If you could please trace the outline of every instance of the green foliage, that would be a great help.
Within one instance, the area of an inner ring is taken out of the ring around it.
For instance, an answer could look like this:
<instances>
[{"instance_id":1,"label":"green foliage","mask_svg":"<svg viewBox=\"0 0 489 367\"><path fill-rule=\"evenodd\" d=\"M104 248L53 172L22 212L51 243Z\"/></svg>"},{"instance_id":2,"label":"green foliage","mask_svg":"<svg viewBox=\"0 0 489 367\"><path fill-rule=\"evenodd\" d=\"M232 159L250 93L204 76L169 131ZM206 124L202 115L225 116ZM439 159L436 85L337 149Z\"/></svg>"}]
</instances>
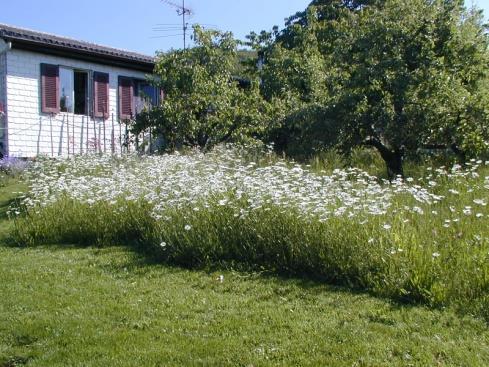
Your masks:
<instances>
[{"instance_id":1,"label":"green foliage","mask_svg":"<svg viewBox=\"0 0 489 367\"><path fill-rule=\"evenodd\" d=\"M462 1L391 0L381 1L360 1L316 0L306 10L290 18L284 31L249 35L250 45L257 49L265 62L261 74L263 81L262 92L265 98L276 97L284 100L288 109L283 118L278 136L286 135L293 144L307 146L312 137L324 137L323 147L334 145L347 154L356 146L368 144L377 148L393 174L402 173L401 161L405 153L415 157L421 147L453 149L462 159L487 152L489 148L488 73L489 69L488 40L480 11L464 9ZM322 114L309 115L306 124L302 117L317 105L322 106ZM338 130L335 134L328 133L332 125Z\"/></svg>"},{"instance_id":2,"label":"green foliage","mask_svg":"<svg viewBox=\"0 0 489 367\"><path fill-rule=\"evenodd\" d=\"M394 150L403 146L412 151L429 144L443 144L448 147L453 144L473 154L479 153L484 148L481 141L487 140L488 119L478 106L485 97L481 92L481 83L486 81L488 69L487 38L483 32L480 14L465 12L453 2L427 2L423 0L403 1L391 0L385 2L381 8L368 7L355 19L357 23L353 30L353 40L347 54L350 65L350 80L345 86L348 94L341 97L346 125L343 144L350 146L372 136Z\"/></svg>"},{"instance_id":3,"label":"green foliage","mask_svg":"<svg viewBox=\"0 0 489 367\"><path fill-rule=\"evenodd\" d=\"M264 131L264 120L269 119L271 114L270 109L263 101L259 93L258 80L252 80L245 87L241 86L235 73L238 69L240 55L237 50L238 43L229 32L207 31L197 26L194 29L196 47L190 49L173 51L166 54L159 54L154 72L159 79L159 84L165 92L165 98L160 107L144 112L138 117L132 131L137 133L150 127L154 129L155 133L163 135L168 151L183 146L197 146L205 150L219 143L231 141L245 141L262 135Z\"/></svg>"},{"instance_id":4,"label":"green foliage","mask_svg":"<svg viewBox=\"0 0 489 367\"><path fill-rule=\"evenodd\" d=\"M282 118L280 125L270 130L268 136L275 144L277 151L283 152L287 155L295 158L304 159L311 157L321 152L332 149L339 143L339 125L340 121L334 116L332 116L329 109L318 103L304 104L302 108L297 108L292 112Z\"/></svg>"},{"instance_id":5,"label":"green foliage","mask_svg":"<svg viewBox=\"0 0 489 367\"><path fill-rule=\"evenodd\" d=\"M249 51L237 51L238 42L229 34L195 28L196 48L160 54L155 71L167 96L161 107L141 113L133 129L135 134L149 127L166 139L167 148L171 150L183 146L198 146L205 149L224 141L243 141L259 138L275 142L278 150L302 158L332 147L347 155L357 146L370 145L376 148L387 165L389 176L403 173L403 156L417 157L421 148L452 149L461 160L487 153L489 149L489 68L488 39L480 10L464 8L463 1L391 0L352 1L336 0L313 0L307 9L289 18L283 31L275 26L271 32L251 33L248 38Z\"/></svg>"}]
</instances>

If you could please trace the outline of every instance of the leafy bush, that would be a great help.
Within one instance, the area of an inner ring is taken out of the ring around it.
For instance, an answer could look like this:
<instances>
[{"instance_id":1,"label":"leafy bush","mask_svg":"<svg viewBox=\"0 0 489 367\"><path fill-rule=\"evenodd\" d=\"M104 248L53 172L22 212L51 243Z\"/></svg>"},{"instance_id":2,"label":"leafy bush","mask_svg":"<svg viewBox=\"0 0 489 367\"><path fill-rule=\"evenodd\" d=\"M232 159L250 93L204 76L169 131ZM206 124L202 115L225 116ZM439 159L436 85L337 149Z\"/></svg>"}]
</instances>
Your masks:
<instances>
[{"instance_id":1,"label":"leafy bush","mask_svg":"<svg viewBox=\"0 0 489 367\"><path fill-rule=\"evenodd\" d=\"M260 96L258 79L247 80L247 85L241 85L239 75L234 74L240 62L237 48L239 43L230 32L209 31L195 25L194 30L195 47L184 50L178 50L158 54L154 73L159 79L155 82L165 91L165 97L160 106L140 112L131 128L135 134L150 128L156 134L165 138L165 150L171 152L182 147L198 147L206 151L219 143L250 141L262 136L266 130L267 122L272 121L272 109Z\"/></svg>"}]
</instances>

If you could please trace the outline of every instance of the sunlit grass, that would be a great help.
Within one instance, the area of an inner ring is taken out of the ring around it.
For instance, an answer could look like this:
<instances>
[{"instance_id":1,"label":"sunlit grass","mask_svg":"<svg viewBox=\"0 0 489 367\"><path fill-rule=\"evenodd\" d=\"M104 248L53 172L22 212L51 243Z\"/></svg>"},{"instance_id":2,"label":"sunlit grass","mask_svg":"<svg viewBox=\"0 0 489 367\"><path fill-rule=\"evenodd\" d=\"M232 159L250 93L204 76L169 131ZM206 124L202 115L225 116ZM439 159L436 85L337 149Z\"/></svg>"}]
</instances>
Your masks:
<instances>
[{"instance_id":1,"label":"sunlit grass","mask_svg":"<svg viewBox=\"0 0 489 367\"><path fill-rule=\"evenodd\" d=\"M469 317L461 317L450 311L436 311L393 303L307 280L283 279L261 273L221 271L194 271L148 263L147 258L122 247L92 248L78 248L67 245L50 247L22 248L0 247L0 366L7 366L152 366L277 366L336 366L367 365L382 366L431 365L454 366L485 366L489 361L489 331L485 323Z\"/></svg>"}]
</instances>

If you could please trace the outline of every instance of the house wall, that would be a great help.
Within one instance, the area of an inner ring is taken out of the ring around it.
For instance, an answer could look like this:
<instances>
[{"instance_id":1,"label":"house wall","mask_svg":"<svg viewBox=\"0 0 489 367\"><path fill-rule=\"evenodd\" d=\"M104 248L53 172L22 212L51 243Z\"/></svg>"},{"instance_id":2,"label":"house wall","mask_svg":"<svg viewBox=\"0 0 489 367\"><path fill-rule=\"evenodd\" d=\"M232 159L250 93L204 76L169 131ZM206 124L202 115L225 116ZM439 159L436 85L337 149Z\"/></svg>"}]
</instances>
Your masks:
<instances>
[{"instance_id":1,"label":"house wall","mask_svg":"<svg viewBox=\"0 0 489 367\"><path fill-rule=\"evenodd\" d=\"M7 71L6 54L1 52L0 57L0 106L1 104L5 110L6 100L6 73ZM5 113L0 113L0 153L3 155L5 152L6 123L7 119Z\"/></svg>"},{"instance_id":2,"label":"house wall","mask_svg":"<svg viewBox=\"0 0 489 367\"><path fill-rule=\"evenodd\" d=\"M0 102L4 103L5 101L5 94L4 96L5 90L5 86L6 66L6 54L4 53L0 53Z\"/></svg>"},{"instance_id":3,"label":"house wall","mask_svg":"<svg viewBox=\"0 0 489 367\"><path fill-rule=\"evenodd\" d=\"M41 54L33 52L13 49L7 53L6 60L8 73L6 79L8 126L8 152L9 156L32 157L39 155L56 156L63 156L93 152L119 152L125 149L121 145L125 140L125 125L118 122L118 76L125 76L144 79L145 73L137 71L60 57ZM53 116L41 113L40 63L52 64L80 69L109 73L109 98L110 116L108 120L62 112Z\"/></svg>"}]
</instances>

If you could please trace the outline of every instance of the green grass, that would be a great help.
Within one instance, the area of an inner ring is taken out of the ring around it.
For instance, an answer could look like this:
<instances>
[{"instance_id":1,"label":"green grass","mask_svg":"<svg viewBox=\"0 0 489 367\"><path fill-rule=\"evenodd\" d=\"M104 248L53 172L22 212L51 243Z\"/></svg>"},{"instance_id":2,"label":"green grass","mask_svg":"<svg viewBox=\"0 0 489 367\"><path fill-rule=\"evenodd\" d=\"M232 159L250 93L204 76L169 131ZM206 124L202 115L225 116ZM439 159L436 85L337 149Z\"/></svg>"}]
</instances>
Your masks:
<instances>
[{"instance_id":1,"label":"green grass","mask_svg":"<svg viewBox=\"0 0 489 367\"><path fill-rule=\"evenodd\" d=\"M328 366L425 366L429 365L482 366L489 364L489 330L484 323L468 317L462 318L449 311L434 311L419 307L404 306L304 280L282 279L250 273L223 272L224 282L218 282L219 272L210 273L185 270L147 263L141 256L119 247L107 248L43 247L26 249L2 247L0 251L0 315L0 367L24 363L29 366L225 366L321 365Z\"/></svg>"},{"instance_id":2,"label":"green grass","mask_svg":"<svg viewBox=\"0 0 489 367\"><path fill-rule=\"evenodd\" d=\"M434 310L423 307L405 305L302 279L285 279L270 274L224 271L194 271L153 263L149 257L125 247L79 247L66 245L56 246L16 247L0 246L0 366L274 366L278 365L301 366L483 366L489 365L489 326L479 319L457 314L452 310ZM12 183L0 189L0 206L3 210L23 184ZM0 223L6 236L10 224L2 216ZM221 274L225 276L222 283L218 279Z\"/></svg>"},{"instance_id":3,"label":"green grass","mask_svg":"<svg viewBox=\"0 0 489 367\"><path fill-rule=\"evenodd\" d=\"M0 173L0 240L4 240L12 226L13 226L13 222L6 220L8 219L7 212L10 206L17 201L17 192L25 192L27 189L27 185L19 179L11 178L8 176Z\"/></svg>"}]
</instances>

